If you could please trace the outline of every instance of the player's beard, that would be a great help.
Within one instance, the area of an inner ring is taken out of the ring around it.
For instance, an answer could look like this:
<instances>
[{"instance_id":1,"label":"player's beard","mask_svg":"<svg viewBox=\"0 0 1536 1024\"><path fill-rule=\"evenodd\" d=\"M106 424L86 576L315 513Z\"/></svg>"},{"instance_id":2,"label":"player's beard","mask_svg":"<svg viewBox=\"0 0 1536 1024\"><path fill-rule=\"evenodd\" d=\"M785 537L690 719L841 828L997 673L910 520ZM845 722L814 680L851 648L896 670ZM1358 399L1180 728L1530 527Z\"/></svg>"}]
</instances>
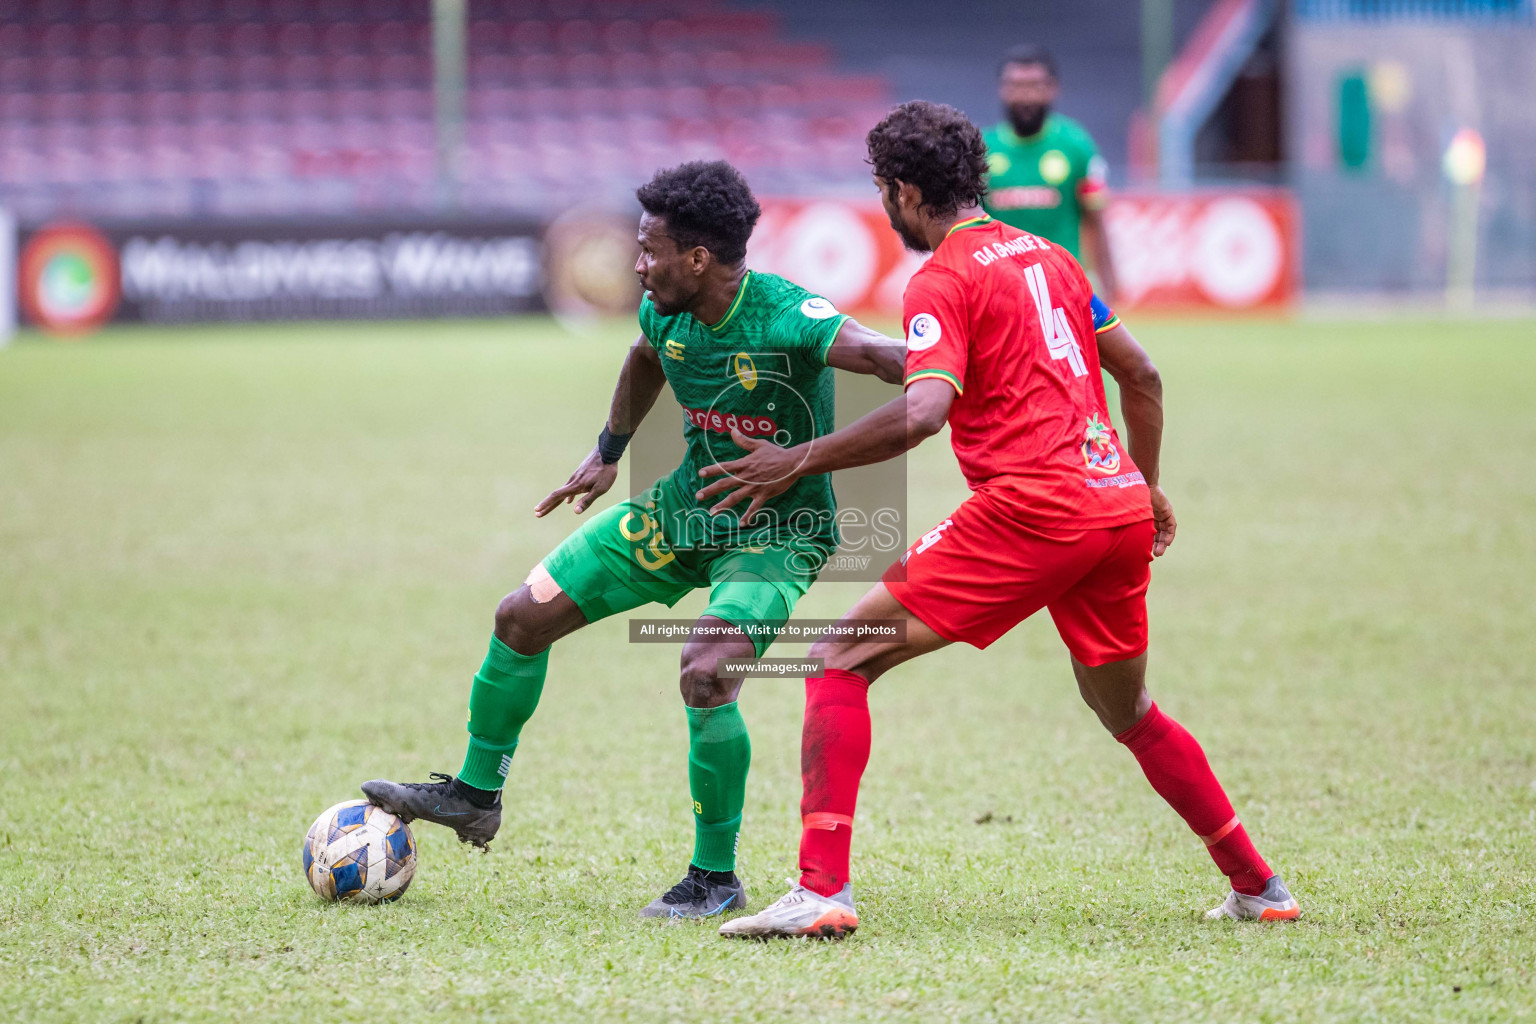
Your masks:
<instances>
[{"instance_id":1,"label":"player's beard","mask_svg":"<svg viewBox=\"0 0 1536 1024\"><path fill-rule=\"evenodd\" d=\"M1034 136L1040 132L1051 110L1050 104L1016 104L1007 108L1007 116L1015 132L1022 137Z\"/></svg>"},{"instance_id":2,"label":"player's beard","mask_svg":"<svg viewBox=\"0 0 1536 1024\"><path fill-rule=\"evenodd\" d=\"M901 240L905 248L909 251L920 253L929 253L931 249L924 238L912 232L893 214L887 214L890 225Z\"/></svg>"}]
</instances>

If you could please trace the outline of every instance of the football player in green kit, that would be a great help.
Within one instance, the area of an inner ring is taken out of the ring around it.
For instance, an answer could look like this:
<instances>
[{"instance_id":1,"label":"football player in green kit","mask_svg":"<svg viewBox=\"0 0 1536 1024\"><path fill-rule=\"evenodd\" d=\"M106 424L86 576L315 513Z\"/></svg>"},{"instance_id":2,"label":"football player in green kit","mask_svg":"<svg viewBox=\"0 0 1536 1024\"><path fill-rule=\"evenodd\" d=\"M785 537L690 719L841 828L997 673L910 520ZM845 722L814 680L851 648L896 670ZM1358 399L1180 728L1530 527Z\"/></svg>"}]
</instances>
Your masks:
<instances>
[{"instance_id":1,"label":"football player in green kit","mask_svg":"<svg viewBox=\"0 0 1536 1024\"><path fill-rule=\"evenodd\" d=\"M1083 265L1092 266L1098 279L1097 293L1112 306L1116 300L1117 280L1101 212L1106 198L1104 163L1091 136L1078 122L1052 110L1060 90L1054 58L1043 48L1026 46L1013 48L1005 55L999 70L999 94L1006 118L983 134L988 151L988 194L982 205L986 212L1006 224L1045 238L1068 250L1081 263L1081 237L1086 234L1093 259Z\"/></svg>"},{"instance_id":2,"label":"football player in green kit","mask_svg":"<svg viewBox=\"0 0 1536 1024\"><path fill-rule=\"evenodd\" d=\"M710 600L682 652L680 682L689 733L689 778L695 827L695 847L684 879L640 911L643 917L702 917L744 908L747 894L734 869L750 756L748 733L736 701L742 680L717 675L719 660L760 658L780 627L838 544L830 475L804 477L775 499L745 513L713 516L694 496L701 467L746 454L732 441L732 429L789 447L834 429L833 367L900 383L906 346L861 326L819 297L780 277L745 268L746 245L761 211L744 178L726 162L692 162L659 173L636 193L642 208L636 271L646 291L638 314L642 334L628 351L599 440L568 480L535 507L537 517L571 501L579 515L614 485L624 447L667 383L682 407L686 455L680 467L643 493L598 513L547 556L497 608L489 652L475 677L469 698L468 749L457 777L434 773L429 783L367 782L361 788L370 801L408 820L423 819L453 828L461 840L485 848L501 824L501 794L522 727L538 705L551 643L591 623L654 601L670 606L695 589L710 587Z\"/></svg>"}]
</instances>

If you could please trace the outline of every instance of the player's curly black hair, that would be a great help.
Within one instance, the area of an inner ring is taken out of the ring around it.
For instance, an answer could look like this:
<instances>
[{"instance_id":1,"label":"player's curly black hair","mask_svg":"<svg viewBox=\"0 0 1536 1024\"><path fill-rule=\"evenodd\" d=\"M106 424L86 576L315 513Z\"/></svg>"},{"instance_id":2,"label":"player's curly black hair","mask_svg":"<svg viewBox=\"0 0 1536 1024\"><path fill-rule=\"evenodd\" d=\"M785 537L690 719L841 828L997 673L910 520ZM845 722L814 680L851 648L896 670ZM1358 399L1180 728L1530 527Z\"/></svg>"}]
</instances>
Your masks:
<instances>
[{"instance_id":1,"label":"player's curly black hair","mask_svg":"<svg viewBox=\"0 0 1536 1024\"><path fill-rule=\"evenodd\" d=\"M885 180L890 197L894 199L898 181L914 185L922 192L923 204L939 217L980 203L986 193L987 151L980 131L963 113L952 107L920 100L907 102L896 107L867 134L868 160L876 176Z\"/></svg>"},{"instance_id":2,"label":"player's curly black hair","mask_svg":"<svg viewBox=\"0 0 1536 1024\"><path fill-rule=\"evenodd\" d=\"M732 266L745 258L747 243L761 214L761 209L744 177L726 161L693 161L658 171L649 182L635 191L637 198L645 212L665 219L668 233L684 250L703 245L721 263Z\"/></svg>"}]
</instances>

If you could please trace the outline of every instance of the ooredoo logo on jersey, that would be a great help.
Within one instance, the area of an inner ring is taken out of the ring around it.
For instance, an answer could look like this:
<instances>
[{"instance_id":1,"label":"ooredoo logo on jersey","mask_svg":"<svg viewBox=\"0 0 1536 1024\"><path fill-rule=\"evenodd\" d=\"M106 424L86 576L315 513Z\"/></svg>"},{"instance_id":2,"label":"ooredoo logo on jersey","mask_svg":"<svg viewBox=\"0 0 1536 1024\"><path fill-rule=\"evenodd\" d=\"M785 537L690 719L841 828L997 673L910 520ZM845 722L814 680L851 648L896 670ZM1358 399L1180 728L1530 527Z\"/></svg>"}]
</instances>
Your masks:
<instances>
[{"instance_id":1,"label":"ooredoo logo on jersey","mask_svg":"<svg viewBox=\"0 0 1536 1024\"><path fill-rule=\"evenodd\" d=\"M20 257L19 298L28 318L46 331L62 335L77 335L96 329L111 319L117 308L121 293L118 255L112 244L97 230L85 224L57 224L43 228L29 239Z\"/></svg>"}]
</instances>

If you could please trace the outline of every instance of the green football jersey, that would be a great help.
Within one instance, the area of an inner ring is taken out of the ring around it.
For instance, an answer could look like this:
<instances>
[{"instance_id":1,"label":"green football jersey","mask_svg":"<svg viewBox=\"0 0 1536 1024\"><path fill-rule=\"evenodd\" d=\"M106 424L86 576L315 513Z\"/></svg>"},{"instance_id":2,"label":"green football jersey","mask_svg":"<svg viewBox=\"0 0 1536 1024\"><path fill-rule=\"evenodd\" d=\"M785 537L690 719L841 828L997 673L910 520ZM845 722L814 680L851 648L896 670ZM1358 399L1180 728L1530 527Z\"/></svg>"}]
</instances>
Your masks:
<instances>
[{"instance_id":1,"label":"green football jersey","mask_svg":"<svg viewBox=\"0 0 1536 1024\"><path fill-rule=\"evenodd\" d=\"M660 357L669 384L682 409L686 455L672 475L676 492L687 497L686 507L664 509L663 532L671 548L786 542L800 536L826 554L837 548L836 504L829 474L806 476L765 504L757 522L744 527L737 523L746 502L713 519L706 511L718 498L701 503L692 497L703 483L697 474L704 466L741 457L746 452L732 441L731 428L788 448L834 430L834 372L826 363L827 354L845 318L830 302L774 274L748 271L727 314L716 325L704 325L688 313L663 318L647 296L638 310L641 330Z\"/></svg>"},{"instance_id":2,"label":"green football jersey","mask_svg":"<svg viewBox=\"0 0 1536 1024\"><path fill-rule=\"evenodd\" d=\"M1081 208L1099 206L1104 198L1105 166L1091 137L1079 123L1058 113L1049 114L1039 134L1021 138L1006 120L985 132L989 170L989 193L983 204L986 211L1001 222L1050 240L1079 257Z\"/></svg>"}]
</instances>

